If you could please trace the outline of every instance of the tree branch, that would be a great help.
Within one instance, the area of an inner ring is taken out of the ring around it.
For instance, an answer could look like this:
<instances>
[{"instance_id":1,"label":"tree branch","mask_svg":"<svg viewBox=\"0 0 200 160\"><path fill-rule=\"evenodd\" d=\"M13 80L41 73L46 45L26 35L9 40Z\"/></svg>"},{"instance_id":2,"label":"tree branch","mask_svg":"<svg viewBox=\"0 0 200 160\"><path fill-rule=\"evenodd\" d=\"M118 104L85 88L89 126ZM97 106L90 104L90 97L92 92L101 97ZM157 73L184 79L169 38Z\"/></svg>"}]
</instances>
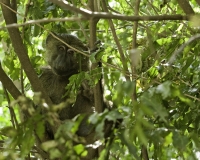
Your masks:
<instances>
[{"instance_id":1,"label":"tree branch","mask_svg":"<svg viewBox=\"0 0 200 160\"><path fill-rule=\"evenodd\" d=\"M133 34L132 38L133 36L132 45L132 49L136 49L137 34L138 22L139 21L135 21L133 25ZM133 101L136 101L137 100L136 89L136 80L134 80L134 76L136 73L136 69L131 61L132 78L133 83L134 81L133 98L132 97ZM136 3L135 7L134 12L135 10L135 16L138 16L139 14L139 12L140 0L136 0L135 5ZM131 59L132 61L132 58Z\"/></svg>"},{"instance_id":2,"label":"tree branch","mask_svg":"<svg viewBox=\"0 0 200 160\"><path fill-rule=\"evenodd\" d=\"M105 15L103 15L104 19L115 19L124 20L128 19L128 21L155 21L172 20L188 20L189 18L189 16L175 15L167 15L147 16L129 16L121 15L120 17L112 14L106 14L107 18L105 18ZM75 21L88 20L88 18L84 17L71 17L69 18L55 18L47 19L47 18L35 20L31 20L24 23L19 24L15 23L9 24L4 27L0 27L0 30L2 30L6 28L15 28L32 24L46 23L51 22L60 22L71 21ZM99 17L96 18L102 18L99 13Z\"/></svg>"},{"instance_id":3,"label":"tree branch","mask_svg":"<svg viewBox=\"0 0 200 160\"><path fill-rule=\"evenodd\" d=\"M196 0L196 1L200 6L200 0Z\"/></svg>"},{"instance_id":4,"label":"tree branch","mask_svg":"<svg viewBox=\"0 0 200 160\"><path fill-rule=\"evenodd\" d=\"M134 83L133 98L132 98L134 103L134 101L137 101L136 86L136 79L135 81L133 75L137 74L136 67L135 69L135 64L133 65L134 62L131 63L132 75L132 80ZM134 23L133 30L133 34L132 49L136 49L137 34L138 22L139 21L135 21ZM149 160L148 153L146 146L142 145L141 148L141 158L144 160ZM136 0L135 5L135 10L134 8L135 14L135 16L139 15L139 12L140 0ZM132 58L131 59L132 61Z\"/></svg>"},{"instance_id":5,"label":"tree branch","mask_svg":"<svg viewBox=\"0 0 200 160\"><path fill-rule=\"evenodd\" d=\"M136 49L137 34L138 22L137 20L135 23L134 21L133 30L133 35L132 48L135 49ZM138 0L134 3L136 3L134 11L135 11L135 16L138 16L139 14L139 10L140 0Z\"/></svg>"},{"instance_id":6,"label":"tree branch","mask_svg":"<svg viewBox=\"0 0 200 160\"><path fill-rule=\"evenodd\" d=\"M101 19L99 18L106 19L115 19L131 21L153 21L170 20L189 20L189 16L177 15L173 15L151 16L128 16L120 14L100 12L93 12L86 9L80 8L80 9L71 4L66 1L50 0L48 1L50 1L55 4L56 4L61 7L74 12L78 13L82 15L86 18L89 19L94 18Z\"/></svg>"},{"instance_id":7,"label":"tree branch","mask_svg":"<svg viewBox=\"0 0 200 160\"><path fill-rule=\"evenodd\" d=\"M52 0L48 0L55 4L61 7L74 12L77 13L78 13L88 18L92 12L86 9L80 8L80 9L75 6L72 4L66 1Z\"/></svg>"},{"instance_id":8,"label":"tree branch","mask_svg":"<svg viewBox=\"0 0 200 160\"><path fill-rule=\"evenodd\" d=\"M99 113L103 111L103 95L102 90L101 81L100 79L96 85L93 90L94 90L94 96L95 110ZM99 19L91 19L90 22L90 48L92 51L95 47L96 37L96 27L98 20ZM94 2L93 0L89 0L88 3L89 6L92 11L94 11ZM98 63L93 63L92 65L92 69L94 69L98 67Z\"/></svg>"},{"instance_id":9,"label":"tree branch","mask_svg":"<svg viewBox=\"0 0 200 160\"><path fill-rule=\"evenodd\" d=\"M128 69L125 58L123 51L123 50L120 43L116 33L114 25L111 19L108 20L113 36L113 37L118 48L118 49L120 56L124 71L124 75L125 75L126 80L130 80L130 77L125 74L127 71L128 73ZM104 0L100 1L102 2L102 5L105 12L108 12L108 7L107 9L106 1Z\"/></svg>"},{"instance_id":10,"label":"tree branch","mask_svg":"<svg viewBox=\"0 0 200 160\"><path fill-rule=\"evenodd\" d=\"M190 5L188 0L177 0L177 1L179 5L185 13L185 14L190 15L196 14L195 13L191 6Z\"/></svg>"},{"instance_id":11,"label":"tree branch","mask_svg":"<svg viewBox=\"0 0 200 160\"><path fill-rule=\"evenodd\" d=\"M177 56L182 52L183 52L184 48L194 41L198 39L200 39L200 34L195 34L197 35L192 36L188 41L181 45L181 47L173 53L168 62L168 65L172 65L176 59Z\"/></svg>"},{"instance_id":12,"label":"tree branch","mask_svg":"<svg viewBox=\"0 0 200 160\"><path fill-rule=\"evenodd\" d=\"M8 104L8 108L10 113L11 121L12 125L15 129L19 127L15 112L14 113L14 109L11 107L10 103L11 103L9 95L7 91L6 86L5 88L3 84L3 86L4 91Z\"/></svg>"},{"instance_id":13,"label":"tree branch","mask_svg":"<svg viewBox=\"0 0 200 160\"><path fill-rule=\"evenodd\" d=\"M45 23L52 22L58 22L73 21L77 21L86 20L86 18L75 17L72 17L68 18L53 18L49 19L47 18L35 20L31 20L24 23L19 24L15 23L7 25L4 27L0 27L0 30L2 30L6 28L15 28L28 25L33 24Z\"/></svg>"},{"instance_id":14,"label":"tree branch","mask_svg":"<svg viewBox=\"0 0 200 160\"><path fill-rule=\"evenodd\" d=\"M33 88L34 92L42 92L43 97L46 101L48 104L52 104L51 100L50 99L45 92L40 81L39 80L37 75L31 64L30 60L28 56L27 50L24 45L22 39L20 35L20 32L18 28L8 28L8 30L12 44L16 54L17 54L21 64L31 84ZM7 25L11 24L16 23L16 15L9 9L5 6L11 7L10 2L7 0L1 0L1 5L2 11L5 21ZM6 87L8 90L10 89Z\"/></svg>"},{"instance_id":15,"label":"tree branch","mask_svg":"<svg viewBox=\"0 0 200 160\"><path fill-rule=\"evenodd\" d=\"M7 89L14 99L16 99L23 94L20 93L20 92L9 77L8 77L2 68L1 63L0 64L0 80L5 88Z\"/></svg>"},{"instance_id":16,"label":"tree branch","mask_svg":"<svg viewBox=\"0 0 200 160\"><path fill-rule=\"evenodd\" d=\"M149 160L147 149L144 145L142 145L141 154L141 158L144 160Z\"/></svg>"}]
</instances>

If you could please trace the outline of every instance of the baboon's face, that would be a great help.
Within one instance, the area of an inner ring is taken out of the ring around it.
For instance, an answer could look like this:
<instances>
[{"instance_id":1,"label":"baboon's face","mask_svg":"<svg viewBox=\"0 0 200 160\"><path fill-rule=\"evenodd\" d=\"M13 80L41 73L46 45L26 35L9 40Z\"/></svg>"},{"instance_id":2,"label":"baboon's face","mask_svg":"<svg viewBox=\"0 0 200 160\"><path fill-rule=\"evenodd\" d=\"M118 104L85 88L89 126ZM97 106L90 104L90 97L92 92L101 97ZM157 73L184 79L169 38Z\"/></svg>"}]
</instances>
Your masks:
<instances>
[{"instance_id":1,"label":"baboon's face","mask_svg":"<svg viewBox=\"0 0 200 160\"><path fill-rule=\"evenodd\" d=\"M77 70L78 72L78 59L76 57L77 54L74 51L63 44L59 44L55 46L55 51L57 52L53 53L53 54L51 58L51 66L54 72L59 75L66 75L71 73L76 73Z\"/></svg>"},{"instance_id":2,"label":"baboon's face","mask_svg":"<svg viewBox=\"0 0 200 160\"><path fill-rule=\"evenodd\" d=\"M48 62L50 65L54 73L61 76L69 76L78 72L82 66L83 59L85 58L84 56L79 53L77 53L72 49L68 47L63 43L56 39L51 35L50 34L47 38L46 43L47 50ZM58 37L71 46L77 49L82 50L86 50L86 48L79 39L72 35L68 35L64 34L66 35L59 35Z\"/></svg>"}]
</instances>

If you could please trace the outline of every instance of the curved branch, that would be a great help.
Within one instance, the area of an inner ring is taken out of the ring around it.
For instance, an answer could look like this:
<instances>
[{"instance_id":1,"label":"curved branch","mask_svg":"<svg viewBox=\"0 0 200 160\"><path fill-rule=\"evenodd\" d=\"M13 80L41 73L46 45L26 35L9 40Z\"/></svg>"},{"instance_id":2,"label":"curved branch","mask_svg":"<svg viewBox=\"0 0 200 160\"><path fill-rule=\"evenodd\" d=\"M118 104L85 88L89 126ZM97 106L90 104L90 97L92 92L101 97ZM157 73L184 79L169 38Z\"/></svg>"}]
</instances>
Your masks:
<instances>
[{"instance_id":1,"label":"curved branch","mask_svg":"<svg viewBox=\"0 0 200 160\"><path fill-rule=\"evenodd\" d=\"M168 62L169 65L173 65L172 64L176 59L177 56L182 52L183 52L183 51L187 45L188 45L192 42L198 39L200 39L200 34L195 34L197 35L192 36L189 40L182 45L181 46L180 48L173 53Z\"/></svg>"},{"instance_id":2,"label":"curved branch","mask_svg":"<svg viewBox=\"0 0 200 160\"><path fill-rule=\"evenodd\" d=\"M27 50L24 44L20 35L20 32L18 28L8 28L8 30L12 44L14 49L27 76L33 88L34 92L41 92L44 98L48 104L52 104L51 100L50 99L45 92L40 81L39 80L37 75L31 64L30 60L28 56ZM11 7L11 5L9 1L7 0L1 0L1 5L2 11L6 24L7 25L11 24L16 23L16 15L9 9L5 6Z\"/></svg>"},{"instance_id":3,"label":"curved branch","mask_svg":"<svg viewBox=\"0 0 200 160\"><path fill-rule=\"evenodd\" d=\"M90 17L90 15L92 12L88 10L81 8L80 9L75 6L72 4L71 4L65 0L66 1L62 0L64 1L56 0L48 0L55 4L61 7L66 9L80 14L86 17Z\"/></svg>"},{"instance_id":4,"label":"curved branch","mask_svg":"<svg viewBox=\"0 0 200 160\"><path fill-rule=\"evenodd\" d=\"M115 19L131 21L153 21L170 20L189 20L189 16L177 15L167 15L157 16L159 15L153 16L126 16L126 15L111 13L113 14L106 12L93 12L89 10L81 8L77 8L77 7L71 4L66 1L50 0L48 1L50 1L55 4L56 4L61 7L66 9L80 14L86 18L89 19L95 18L100 19L98 18L107 19Z\"/></svg>"}]
</instances>

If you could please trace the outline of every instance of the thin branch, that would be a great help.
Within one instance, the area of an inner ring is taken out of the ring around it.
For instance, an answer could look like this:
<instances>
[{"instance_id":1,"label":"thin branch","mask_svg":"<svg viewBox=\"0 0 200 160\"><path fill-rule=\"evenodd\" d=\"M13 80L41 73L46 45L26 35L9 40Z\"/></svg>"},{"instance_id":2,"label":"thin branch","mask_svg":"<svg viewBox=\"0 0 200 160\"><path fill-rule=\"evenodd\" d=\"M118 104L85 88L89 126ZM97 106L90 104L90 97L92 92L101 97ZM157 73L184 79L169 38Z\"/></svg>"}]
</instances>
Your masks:
<instances>
[{"instance_id":1,"label":"thin branch","mask_svg":"<svg viewBox=\"0 0 200 160\"><path fill-rule=\"evenodd\" d=\"M55 4L61 7L74 12L77 13L78 13L88 18L92 12L86 9L81 8L77 8L77 7L70 3L65 0L62 1L58 0L48 0Z\"/></svg>"},{"instance_id":2,"label":"thin branch","mask_svg":"<svg viewBox=\"0 0 200 160\"><path fill-rule=\"evenodd\" d=\"M46 23L51 22L55 22L60 21L58 22L71 21L77 21L86 20L86 18L75 17L71 17L69 18L53 18L49 19L47 18L36 20L31 20L24 23L19 24L15 23L10 24L5 26L6 27L0 27L0 30L2 30L6 28L15 28L28 25L33 24Z\"/></svg>"},{"instance_id":3,"label":"thin branch","mask_svg":"<svg viewBox=\"0 0 200 160\"><path fill-rule=\"evenodd\" d=\"M3 86L4 91L8 104L8 108L10 113L11 121L12 124L15 129L18 128L18 124L17 119L15 113L13 109L10 105L10 100L7 90L4 86L3 84Z\"/></svg>"},{"instance_id":4,"label":"thin branch","mask_svg":"<svg viewBox=\"0 0 200 160\"><path fill-rule=\"evenodd\" d=\"M200 98L195 97L188 94L183 94L186 96L191 98L200 102Z\"/></svg>"},{"instance_id":5,"label":"thin branch","mask_svg":"<svg viewBox=\"0 0 200 160\"><path fill-rule=\"evenodd\" d=\"M160 13L157 12L158 8L157 7L153 5L153 3L148 0L147 1L148 5L150 5L154 11L156 15L157 14L158 15Z\"/></svg>"},{"instance_id":6,"label":"thin branch","mask_svg":"<svg viewBox=\"0 0 200 160\"><path fill-rule=\"evenodd\" d=\"M10 102L11 104L10 98L8 94L7 90L3 84L3 86L4 91L8 104L8 108L10 113L11 121L13 128L18 129L19 127L18 121L17 120L16 115L13 108L11 107ZM18 146L20 148L21 148L19 144Z\"/></svg>"},{"instance_id":7,"label":"thin branch","mask_svg":"<svg viewBox=\"0 0 200 160\"><path fill-rule=\"evenodd\" d=\"M177 56L182 52L183 52L184 48L188 46L186 45L188 45L192 42L198 39L200 39L200 34L197 34L193 36L186 42L177 50L173 53L168 62L169 65L173 65L171 64L175 62L173 61L175 61Z\"/></svg>"},{"instance_id":8,"label":"thin branch","mask_svg":"<svg viewBox=\"0 0 200 160\"><path fill-rule=\"evenodd\" d=\"M127 2L129 1L125 0L126 2L130 7L130 8L134 9L134 6L130 3L132 2Z\"/></svg>"},{"instance_id":9,"label":"thin branch","mask_svg":"<svg viewBox=\"0 0 200 160\"><path fill-rule=\"evenodd\" d=\"M113 23L111 19L108 20L114 39L115 42L118 48L118 49L120 56L124 71L124 73L126 80L130 80L130 78L128 75L127 77L125 73L128 72L128 69L125 58L122 47L117 36L115 28ZM100 1L102 2L102 4L104 11L108 12L108 7L107 9L106 1L104 0Z\"/></svg>"},{"instance_id":10,"label":"thin branch","mask_svg":"<svg viewBox=\"0 0 200 160\"><path fill-rule=\"evenodd\" d=\"M24 78L22 77L24 77L23 73L23 69L21 65L20 70L20 75L21 89L23 95L24 93ZM25 13L24 16L23 23L25 23L27 19L26 17L27 17L29 7L30 7L31 0L29 0L26 5ZM23 26L22 31L22 39L24 39L25 31L25 26Z\"/></svg>"},{"instance_id":11,"label":"thin branch","mask_svg":"<svg viewBox=\"0 0 200 160\"><path fill-rule=\"evenodd\" d=\"M24 80L23 69L21 65L20 70L20 77L21 91L24 96L25 91L24 93Z\"/></svg>"},{"instance_id":12,"label":"thin branch","mask_svg":"<svg viewBox=\"0 0 200 160\"><path fill-rule=\"evenodd\" d=\"M117 11L112 8L113 7L108 6L107 8L109 8L107 9L115 13L119 14L121 13Z\"/></svg>"},{"instance_id":13,"label":"thin branch","mask_svg":"<svg viewBox=\"0 0 200 160\"><path fill-rule=\"evenodd\" d=\"M135 83L134 82L133 97L133 101L136 101L137 99L136 90L136 81L134 79L133 75L137 74L136 70L135 65L133 65L134 62L131 62L131 67L132 75L132 81L134 81ZM136 49L137 35L138 21L135 21L133 25L133 34L132 39L133 37L132 44L132 49ZM134 12L135 10L135 16L138 16L139 14L139 12L140 0L137 0L135 3L135 7ZM132 58L131 58L131 61L134 59Z\"/></svg>"},{"instance_id":14,"label":"thin branch","mask_svg":"<svg viewBox=\"0 0 200 160\"><path fill-rule=\"evenodd\" d=\"M135 49L136 49L136 45L137 35L138 21L136 21L135 23L134 21L133 31L133 35L132 48ZM137 0L136 3L134 11L135 9L135 16L138 16L139 12L139 8L140 0Z\"/></svg>"}]
</instances>

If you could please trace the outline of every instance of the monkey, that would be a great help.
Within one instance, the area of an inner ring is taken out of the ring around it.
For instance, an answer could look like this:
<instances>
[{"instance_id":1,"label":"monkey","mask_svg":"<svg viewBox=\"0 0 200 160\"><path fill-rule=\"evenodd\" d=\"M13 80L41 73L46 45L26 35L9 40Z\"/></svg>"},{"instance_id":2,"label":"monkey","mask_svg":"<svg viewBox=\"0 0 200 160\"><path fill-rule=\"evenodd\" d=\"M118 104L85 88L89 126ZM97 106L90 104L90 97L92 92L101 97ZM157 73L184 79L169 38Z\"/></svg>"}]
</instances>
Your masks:
<instances>
[{"instance_id":1,"label":"monkey","mask_svg":"<svg viewBox=\"0 0 200 160\"><path fill-rule=\"evenodd\" d=\"M73 75L78 73L82 71L89 71L89 58L75 51L59 40L60 39L72 47L77 49L81 51L88 51L88 47L82 43L82 41L75 36L70 34L58 34L52 33L55 35L49 34L46 39L46 59L49 66L42 68L42 73L39 79L41 80L42 84L48 95L54 104L59 104L68 100L69 95L64 96L66 92L66 87L69 83L69 78ZM94 98L91 98L93 93L86 81L83 81L78 93L75 102L72 104L67 102L66 105L58 114L61 121L65 121L67 119L71 119L80 114L84 114L86 115L80 124L77 133L77 135L85 138L87 144L92 144L94 141L94 136L93 125L87 123L87 119L90 114L95 112L94 105ZM97 149L88 148L88 154L84 159L91 159L97 156ZM52 133L50 133L50 137L53 138ZM56 39L54 36L58 37L59 39ZM49 127L46 127L48 131Z\"/></svg>"},{"instance_id":2,"label":"monkey","mask_svg":"<svg viewBox=\"0 0 200 160\"><path fill-rule=\"evenodd\" d=\"M55 35L49 34L46 39L46 56L47 62L49 66L42 68L42 73L39 79L41 80L42 84L48 95L54 104L58 104L66 101L69 97L69 95L64 96L66 92L66 87L69 83L69 78L73 75L78 73L82 71L89 71L89 58L79 53L70 48L62 42L54 37L54 35L69 45L81 51L88 51L88 47L82 43L82 41L75 36L70 34L58 34L52 33ZM74 104L69 104L67 103L65 107L58 113L60 121L63 121L67 119L71 119L80 114L87 114L79 126L77 133L78 136L85 137L87 143L93 143L93 138L90 137L90 133L91 135L93 130L93 125L87 123L88 115L95 112L94 105L94 98L89 97L93 97L93 93L86 81L83 82L78 93Z\"/></svg>"},{"instance_id":3,"label":"monkey","mask_svg":"<svg viewBox=\"0 0 200 160\"><path fill-rule=\"evenodd\" d=\"M69 78L73 75L78 73L82 71L89 71L89 58L79 53L77 53L72 49L67 46L59 40L55 38L52 34L49 34L46 39L46 57L49 67L44 68L42 69L43 73L40 77L42 84L50 98L54 104L58 104L65 101L69 97L67 96L63 98L63 96L66 92L65 88L69 82ZM94 102L90 97L91 95L86 96L86 92L88 85L83 84L85 83L84 81L81 88L81 92L77 96L76 101L73 106L66 108L59 113L60 120L70 119L81 113L94 113ZM76 36L68 34L64 34L56 35L54 32L54 35L69 45L81 51L87 51L88 47L83 44ZM90 93L92 92L87 92Z\"/></svg>"},{"instance_id":4,"label":"monkey","mask_svg":"<svg viewBox=\"0 0 200 160\"><path fill-rule=\"evenodd\" d=\"M81 51L88 51L88 46L84 45L82 41L75 36L70 34L57 34L53 33L48 35L46 39L46 59L49 66L42 69L43 72L41 76L39 77L45 90L54 104L59 104L59 103L67 101L70 95L63 96L66 92L66 87L69 83L69 78L73 75L81 72L82 71L89 71L89 58L75 51L62 42L63 41L69 45ZM71 104L69 103L58 113L60 121L63 121L67 119L71 119L80 114L84 114L86 115L79 126L77 133L77 135L85 138L87 144L91 144L95 142L94 141L95 134L93 125L87 123L87 119L89 115L95 112L93 91L85 80L82 83L76 98L75 102ZM84 159L91 159L97 156L97 150L92 149L88 149L89 155ZM103 107L107 109L107 105L104 101ZM107 135L110 131L109 129ZM53 37L56 36L57 38Z\"/></svg>"}]
</instances>

